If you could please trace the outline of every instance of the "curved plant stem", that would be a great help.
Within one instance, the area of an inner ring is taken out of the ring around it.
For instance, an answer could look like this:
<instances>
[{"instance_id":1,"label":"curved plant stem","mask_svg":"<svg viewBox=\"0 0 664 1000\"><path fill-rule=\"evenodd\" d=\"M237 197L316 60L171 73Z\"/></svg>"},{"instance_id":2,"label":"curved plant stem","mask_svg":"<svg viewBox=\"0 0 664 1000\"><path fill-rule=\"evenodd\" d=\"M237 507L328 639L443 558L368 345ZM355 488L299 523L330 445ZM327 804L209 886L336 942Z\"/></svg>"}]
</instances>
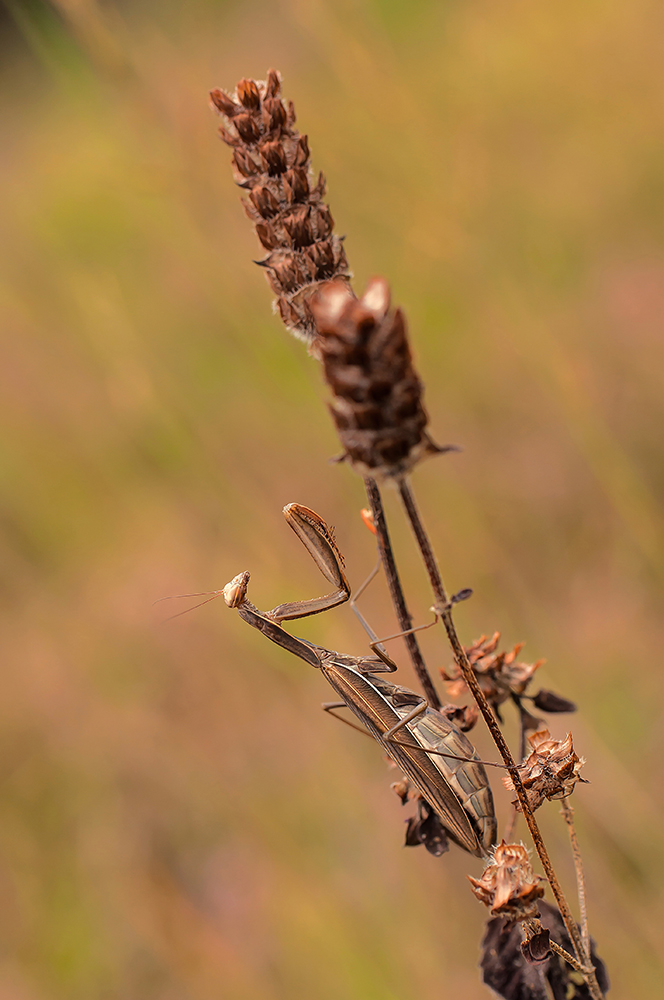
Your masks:
<instances>
[{"instance_id":1,"label":"curved plant stem","mask_svg":"<svg viewBox=\"0 0 664 1000\"><path fill-rule=\"evenodd\" d=\"M582 938L587 958L590 962L590 944L587 914L585 883L582 860L574 823L574 811L566 796L561 801L561 812L568 827L576 874L581 930Z\"/></svg>"},{"instance_id":2,"label":"curved plant stem","mask_svg":"<svg viewBox=\"0 0 664 1000\"><path fill-rule=\"evenodd\" d=\"M387 526L380 492L376 480L367 476L364 481L367 495L372 512L377 535L378 546L392 600L401 630L405 632L412 627L412 619L407 607L396 565ZM436 710L440 709L441 703L432 681L415 635L411 633L405 635L404 638L411 661L420 682L429 705Z\"/></svg>"},{"instance_id":3,"label":"curved plant stem","mask_svg":"<svg viewBox=\"0 0 664 1000\"><path fill-rule=\"evenodd\" d=\"M410 484L404 476L398 482L399 495L416 538L430 580L436 603L436 610L442 619L455 659L488 727L495 744L502 757L512 781L537 852L557 903L579 963L584 969L584 976L593 1000L602 1000L602 995L594 970L586 969L585 946L555 872L536 820L532 811L514 759L488 702L473 671L467 655L461 643L452 618L452 605L449 601L429 538L420 516Z\"/></svg>"}]
</instances>

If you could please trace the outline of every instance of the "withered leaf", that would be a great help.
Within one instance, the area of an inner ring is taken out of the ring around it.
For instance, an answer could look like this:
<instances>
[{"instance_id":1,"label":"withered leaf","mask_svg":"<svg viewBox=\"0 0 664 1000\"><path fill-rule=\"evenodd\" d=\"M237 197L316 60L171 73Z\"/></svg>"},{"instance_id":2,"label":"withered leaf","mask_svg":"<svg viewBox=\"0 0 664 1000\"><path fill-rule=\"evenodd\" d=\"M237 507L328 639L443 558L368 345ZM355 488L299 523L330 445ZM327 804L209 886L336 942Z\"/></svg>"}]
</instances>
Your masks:
<instances>
[{"instance_id":1,"label":"withered leaf","mask_svg":"<svg viewBox=\"0 0 664 1000\"><path fill-rule=\"evenodd\" d=\"M519 924L508 924L504 918L496 917L489 920L482 946L481 965L484 983L506 1000L589 1000L590 996L588 989L577 973L558 956L554 954L535 965L526 960L522 951L522 932ZM540 899L539 904L541 921L553 940L568 952L572 952L572 947L558 909ZM609 981L604 964L596 955L594 944L591 940L591 955L600 987L604 993L609 989Z\"/></svg>"},{"instance_id":2,"label":"withered leaf","mask_svg":"<svg viewBox=\"0 0 664 1000\"><path fill-rule=\"evenodd\" d=\"M533 701L534 705L542 711L550 713L569 713L577 711L577 706L572 702L548 690L542 689L534 696Z\"/></svg>"},{"instance_id":3,"label":"withered leaf","mask_svg":"<svg viewBox=\"0 0 664 1000\"><path fill-rule=\"evenodd\" d=\"M547 960L551 956L550 939L550 930L544 929L538 933L534 935L527 941L522 941L521 946L521 950L525 960L531 964L539 964Z\"/></svg>"},{"instance_id":4,"label":"withered leaf","mask_svg":"<svg viewBox=\"0 0 664 1000\"><path fill-rule=\"evenodd\" d=\"M449 841L444 827L438 816L421 797L418 801L418 814L408 820L405 841L405 846L418 846L422 843L430 854L436 857L441 856L449 850Z\"/></svg>"}]
</instances>

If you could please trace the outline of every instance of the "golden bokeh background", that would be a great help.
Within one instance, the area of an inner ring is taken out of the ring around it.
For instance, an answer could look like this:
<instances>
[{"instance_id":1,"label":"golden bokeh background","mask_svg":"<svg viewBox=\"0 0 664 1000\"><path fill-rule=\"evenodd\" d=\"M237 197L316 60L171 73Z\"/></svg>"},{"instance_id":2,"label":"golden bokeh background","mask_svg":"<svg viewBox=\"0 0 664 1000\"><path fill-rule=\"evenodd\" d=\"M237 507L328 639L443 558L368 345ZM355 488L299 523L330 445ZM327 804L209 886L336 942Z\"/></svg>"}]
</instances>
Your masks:
<instances>
[{"instance_id":1,"label":"golden bokeh background","mask_svg":"<svg viewBox=\"0 0 664 1000\"><path fill-rule=\"evenodd\" d=\"M482 866L454 849L442 860L402 847L404 811L387 787L393 779L375 746L318 711L328 694L320 677L249 629L219 601L165 624L178 603L151 605L162 596L219 588L241 569L252 570L252 598L260 607L321 593L324 583L280 516L285 502L302 501L334 524L355 587L374 564L373 541L359 519L363 487L349 469L327 464L338 450L317 366L271 315L269 289L251 260L260 256L207 105L207 90L279 67L328 192L360 290L371 274L385 274L407 312L436 440L463 444L464 453L431 461L416 472L415 485L450 588L473 587L476 595L456 616L465 642L499 628L507 645L524 639L526 659L547 658L539 680L580 704L577 717L551 717L556 736L571 726L590 781L574 797L587 874L591 928L611 972L615 997L661 998L663 899L662 667L664 556L662 433L664 411L664 12L649 0L533 4L518 0L281 0L150 2L7 0L0 21L2 247L1 461L3 693L0 710L0 1000L430 1000L486 997L476 966L485 913L466 885ZM342 609L302 624L300 633L332 647L361 653L366 642L350 611ZM420 621L431 599L393 497L387 503L409 599ZM555 802L539 813L555 863L574 898L566 835ZM383 586L377 582L362 603L378 632L394 630ZM450 663L440 633L423 639L432 666ZM502 826L509 810L507 793L497 792ZM480 731L476 741L485 757L496 754Z\"/></svg>"}]
</instances>

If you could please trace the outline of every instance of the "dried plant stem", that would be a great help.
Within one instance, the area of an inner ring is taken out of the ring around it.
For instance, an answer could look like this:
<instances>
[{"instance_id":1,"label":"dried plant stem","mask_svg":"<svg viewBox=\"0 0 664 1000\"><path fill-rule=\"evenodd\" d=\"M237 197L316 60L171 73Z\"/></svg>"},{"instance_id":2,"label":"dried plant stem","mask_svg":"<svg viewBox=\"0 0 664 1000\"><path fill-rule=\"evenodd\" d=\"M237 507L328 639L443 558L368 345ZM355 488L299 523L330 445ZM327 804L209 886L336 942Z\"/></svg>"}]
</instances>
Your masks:
<instances>
[{"instance_id":1,"label":"dried plant stem","mask_svg":"<svg viewBox=\"0 0 664 1000\"><path fill-rule=\"evenodd\" d=\"M507 843L511 843L513 838L518 816L518 809L514 806L513 806L504 834L504 838Z\"/></svg>"},{"instance_id":2,"label":"dried plant stem","mask_svg":"<svg viewBox=\"0 0 664 1000\"><path fill-rule=\"evenodd\" d=\"M594 969L590 966L581 963L553 940L550 940L549 945L552 951L559 955L561 957L571 966L586 977L591 973L594 979L595 977Z\"/></svg>"},{"instance_id":3,"label":"dried plant stem","mask_svg":"<svg viewBox=\"0 0 664 1000\"><path fill-rule=\"evenodd\" d=\"M581 933L586 956L590 956L590 940L588 926L584 873L581 854L574 823L574 811L566 796L561 801L562 806L561 812L568 827L575 868L579 906Z\"/></svg>"},{"instance_id":4,"label":"dried plant stem","mask_svg":"<svg viewBox=\"0 0 664 1000\"><path fill-rule=\"evenodd\" d=\"M516 705L519 712L520 728L519 761L521 762L525 759L526 753L526 729L524 719L524 711L520 699L513 695L512 699ZM505 831L504 838L508 843L511 842L518 817L519 811L516 805L514 805Z\"/></svg>"},{"instance_id":5,"label":"dried plant stem","mask_svg":"<svg viewBox=\"0 0 664 1000\"><path fill-rule=\"evenodd\" d=\"M412 627L412 619L407 607L396 565L386 522L382 499L376 480L371 477L365 477L364 482L376 529L378 545L381 559L400 628L405 632ZM436 710L440 709L441 703L432 681L415 635L411 633L404 636L407 648L411 661L422 687L429 705Z\"/></svg>"},{"instance_id":6,"label":"dried plant stem","mask_svg":"<svg viewBox=\"0 0 664 1000\"><path fill-rule=\"evenodd\" d=\"M443 622L455 659L488 727L495 744L502 757L512 781L537 852L557 903L593 1000L602 1000L603 995L598 984L594 970L587 969L584 962L586 951L581 936L555 872L536 820L532 811L514 759L486 698L473 671L467 655L461 643L452 618L452 606L449 601L429 538L421 518L408 479L404 476L398 480L399 495L416 538L430 580L438 611Z\"/></svg>"}]
</instances>

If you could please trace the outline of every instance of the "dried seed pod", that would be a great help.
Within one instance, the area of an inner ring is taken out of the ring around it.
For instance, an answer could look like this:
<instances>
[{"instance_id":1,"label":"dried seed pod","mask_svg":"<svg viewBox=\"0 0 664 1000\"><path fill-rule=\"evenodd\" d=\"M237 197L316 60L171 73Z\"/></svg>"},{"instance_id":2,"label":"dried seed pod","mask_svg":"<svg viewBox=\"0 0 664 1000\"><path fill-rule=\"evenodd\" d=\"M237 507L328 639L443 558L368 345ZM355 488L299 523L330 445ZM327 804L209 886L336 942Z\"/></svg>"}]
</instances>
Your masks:
<instances>
[{"instance_id":1,"label":"dried seed pod","mask_svg":"<svg viewBox=\"0 0 664 1000\"><path fill-rule=\"evenodd\" d=\"M551 739L548 729L543 729L527 737L532 749L526 760L518 766L522 782L527 793L529 803L532 810L539 808L545 799L560 798L571 794L577 781L582 780L578 774L585 761L577 756L573 748L572 736L568 733L564 740ZM515 789L510 777L504 777L503 782L508 790ZM516 799L513 804L520 809L519 803Z\"/></svg>"},{"instance_id":2,"label":"dried seed pod","mask_svg":"<svg viewBox=\"0 0 664 1000\"><path fill-rule=\"evenodd\" d=\"M542 927L538 932L534 934L529 938L521 942L521 951L525 960L530 964L537 965L546 961L550 958L552 951L550 945L550 931Z\"/></svg>"},{"instance_id":3,"label":"dried seed pod","mask_svg":"<svg viewBox=\"0 0 664 1000\"><path fill-rule=\"evenodd\" d=\"M226 121L219 131L223 141L232 147L236 181L248 194L245 209L264 248L271 253L260 263L276 296L275 308L290 331L307 342L315 354L316 329L309 307L309 299L323 281L334 279L349 287L350 272L341 239L333 233L333 222L329 207L322 201L326 188L322 173L314 185L307 138L294 127L295 113L291 103L287 108L280 96L281 80L276 70L269 70L266 81L240 80L233 95L215 88L210 94L212 106Z\"/></svg>"},{"instance_id":4,"label":"dried seed pod","mask_svg":"<svg viewBox=\"0 0 664 1000\"><path fill-rule=\"evenodd\" d=\"M418 814L408 820L405 841L405 846L418 846L422 843L428 852L438 858L449 851L449 842L446 830L439 817L424 799L419 795L418 800Z\"/></svg>"},{"instance_id":5,"label":"dried seed pod","mask_svg":"<svg viewBox=\"0 0 664 1000\"><path fill-rule=\"evenodd\" d=\"M541 877L534 874L527 850L522 844L506 844L504 840L494 850L480 880L468 876L474 894L490 909L492 914L504 916L508 921L520 921L538 916L537 900L543 896L544 890L540 885Z\"/></svg>"},{"instance_id":6,"label":"dried seed pod","mask_svg":"<svg viewBox=\"0 0 664 1000\"><path fill-rule=\"evenodd\" d=\"M534 673L545 661L540 660L533 664L519 663L516 658L523 647L522 643L516 645L511 652L496 652L501 633L497 632L490 638L483 636L465 649L470 663L484 694L499 718L499 706L513 695L522 696ZM454 699L466 691L466 685L460 670L456 664L448 670L441 670L441 674L448 683L448 692Z\"/></svg>"},{"instance_id":7,"label":"dried seed pod","mask_svg":"<svg viewBox=\"0 0 664 1000\"><path fill-rule=\"evenodd\" d=\"M533 702L536 707L542 711L549 713L568 713L575 712L577 708L574 703L549 690L541 689L533 698Z\"/></svg>"},{"instance_id":8,"label":"dried seed pod","mask_svg":"<svg viewBox=\"0 0 664 1000\"><path fill-rule=\"evenodd\" d=\"M390 310L389 285L381 278L374 278L369 283L363 296L357 300L345 283L334 281L324 286L311 300L311 309L318 328L318 350L333 397L330 407L344 450L344 455L362 476L399 476L427 455L449 450L435 446L426 431L428 418L422 402L422 386L413 366L403 312Z\"/></svg>"},{"instance_id":9,"label":"dried seed pod","mask_svg":"<svg viewBox=\"0 0 664 1000\"><path fill-rule=\"evenodd\" d=\"M459 729L463 732L467 732L473 729L479 717L479 710L476 704L472 704L464 706L459 706L452 704L448 704L440 707L440 712L453 723Z\"/></svg>"}]
</instances>

